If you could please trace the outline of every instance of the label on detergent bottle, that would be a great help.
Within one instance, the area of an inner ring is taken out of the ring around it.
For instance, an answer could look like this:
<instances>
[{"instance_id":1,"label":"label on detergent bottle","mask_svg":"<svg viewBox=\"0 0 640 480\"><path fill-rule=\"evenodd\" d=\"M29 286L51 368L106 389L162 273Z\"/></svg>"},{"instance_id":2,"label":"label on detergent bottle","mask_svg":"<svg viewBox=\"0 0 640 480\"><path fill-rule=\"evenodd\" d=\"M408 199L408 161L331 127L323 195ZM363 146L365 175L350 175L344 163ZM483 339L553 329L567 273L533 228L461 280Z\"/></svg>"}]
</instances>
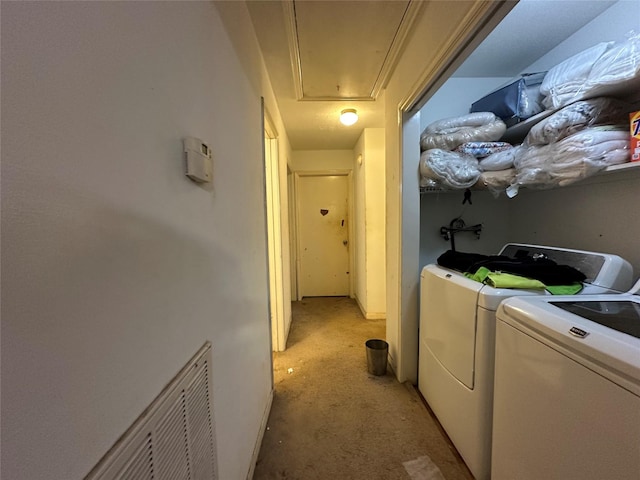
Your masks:
<instances>
[{"instance_id":1,"label":"label on detergent bottle","mask_svg":"<svg viewBox=\"0 0 640 480\"><path fill-rule=\"evenodd\" d=\"M630 141L631 161L636 162L640 161L640 111L630 113Z\"/></svg>"}]
</instances>

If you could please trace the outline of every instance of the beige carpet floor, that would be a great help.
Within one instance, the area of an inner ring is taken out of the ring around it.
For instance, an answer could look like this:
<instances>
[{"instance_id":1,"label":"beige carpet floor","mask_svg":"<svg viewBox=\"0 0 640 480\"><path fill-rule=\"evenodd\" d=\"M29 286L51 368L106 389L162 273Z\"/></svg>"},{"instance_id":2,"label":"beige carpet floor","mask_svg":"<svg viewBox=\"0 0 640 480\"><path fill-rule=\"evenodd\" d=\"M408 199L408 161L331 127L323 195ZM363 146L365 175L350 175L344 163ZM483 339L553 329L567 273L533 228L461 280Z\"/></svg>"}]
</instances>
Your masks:
<instances>
[{"instance_id":1,"label":"beige carpet floor","mask_svg":"<svg viewBox=\"0 0 640 480\"><path fill-rule=\"evenodd\" d=\"M365 320L354 300L342 297L309 298L293 303L293 319L286 352L274 354L275 393L271 412L255 470L254 479L313 480L317 479L390 480L473 479L468 470L413 386L409 384L399 384L389 369L385 376L374 376L367 372L365 340L385 337L385 320ZM443 475L421 472L409 474L403 463L419 459L426 460L430 465L435 464Z\"/></svg>"}]
</instances>

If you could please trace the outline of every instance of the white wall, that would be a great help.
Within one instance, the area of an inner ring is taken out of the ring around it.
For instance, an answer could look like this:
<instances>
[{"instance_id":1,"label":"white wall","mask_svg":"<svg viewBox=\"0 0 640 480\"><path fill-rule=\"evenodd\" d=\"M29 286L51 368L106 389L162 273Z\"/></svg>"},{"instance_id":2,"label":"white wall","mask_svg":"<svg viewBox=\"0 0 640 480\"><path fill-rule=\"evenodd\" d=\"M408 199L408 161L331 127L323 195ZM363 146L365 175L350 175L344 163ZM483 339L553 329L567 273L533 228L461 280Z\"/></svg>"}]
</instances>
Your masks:
<instances>
[{"instance_id":1,"label":"white wall","mask_svg":"<svg viewBox=\"0 0 640 480\"><path fill-rule=\"evenodd\" d=\"M634 268L634 278L640 278L640 216L637 212L638 194L640 190L640 172L625 172L613 178L605 178L600 182L592 182L585 185L575 185L547 191L523 191L511 202L510 223L510 236L514 241L552 245L569 248L606 252L619 255L629 261Z\"/></svg>"},{"instance_id":2,"label":"white wall","mask_svg":"<svg viewBox=\"0 0 640 480\"><path fill-rule=\"evenodd\" d=\"M354 204L355 216L355 296L364 316L369 319L386 317L385 240L385 225L384 128L366 128L354 148L354 178L355 200Z\"/></svg>"},{"instance_id":3,"label":"white wall","mask_svg":"<svg viewBox=\"0 0 640 480\"><path fill-rule=\"evenodd\" d=\"M271 93L263 91L264 79L246 72L263 72L254 37L245 37L245 46L252 55L237 54L213 2L69 2L41 3L2 3L2 204L2 282L2 475L8 479L70 479L84 476L207 338L213 342L213 384L220 479L245 479L272 390L267 291L264 189L260 95L266 95L272 116L278 112ZM210 142L214 152L214 180L211 186L197 186L184 177L181 139L189 134Z\"/></svg>"},{"instance_id":4,"label":"white wall","mask_svg":"<svg viewBox=\"0 0 640 480\"><path fill-rule=\"evenodd\" d=\"M256 91L260 92L264 99L267 122L271 121L275 136L278 140L278 150L281 216L280 220L281 228L281 244L277 248L282 257L282 298L284 313L283 323L285 332L289 331L292 319L291 310L292 286L295 279L295 271L291 272L290 245L291 241L290 234L291 229L290 220L287 212L290 202L287 186L287 165L291 156L291 149L282 120L280 116L275 97L257 41L252 21L244 2L217 1L215 4L235 50L237 58L245 72L246 77Z\"/></svg>"},{"instance_id":5,"label":"white wall","mask_svg":"<svg viewBox=\"0 0 640 480\"><path fill-rule=\"evenodd\" d=\"M291 251L292 246L290 242L291 238L290 230L292 227L290 224L290 201L288 183L288 163L291 153L284 128L280 126L281 132L279 142L280 149L279 158L280 202L281 209L280 213L281 217L280 221L281 227L281 239L280 252L282 256L282 262L283 278L282 276L283 290L282 295L284 311L284 317L283 321L284 325L285 337L287 337L290 330L292 319L292 311L291 307L292 295L292 281L291 266L292 264Z\"/></svg>"},{"instance_id":6,"label":"white wall","mask_svg":"<svg viewBox=\"0 0 640 480\"><path fill-rule=\"evenodd\" d=\"M502 4L489 2L457 1L453 2L426 2L410 36L385 91L385 125L387 230L386 234L387 278L387 340L389 344L390 362L399 380L417 382L418 335L419 247L419 228L420 204L418 176L420 121L417 115L401 114L410 108L427 85L437 85L444 82L443 74L453 67L454 59L466 46L470 46L479 27L495 9L502 9Z\"/></svg>"},{"instance_id":7,"label":"white wall","mask_svg":"<svg viewBox=\"0 0 640 480\"><path fill-rule=\"evenodd\" d=\"M527 68L526 71L544 71L591 46L595 45L601 42L616 41L622 41L628 38L630 32L640 33L640 21L638 17L638 5L637 0L620 0L557 46Z\"/></svg>"},{"instance_id":8,"label":"white wall","mask_svg":"<svg viewBox=\"0 0 640 480\"><path fill-rule=\"evenodd\" d=\"M384 318L386 314L386 297L385 226L385 159L384 128L379 128L365 129L365 153L363 160L366 177L366 234L367 242L366 246L367 282L367 318Z\"/></svg>"},{"instance_id":9,"label":"white wall","mask_svg":"<svg viewBox=\"0 0 640 480\"><path fill-rule=\"evenodd\" d=\"M448 227L453 219L461 217L467 226L482 224L482 230L479 238L471 232L464 232L455 234L455 245L457 251L490 254L496 254L504 244L511 240L508 227L510 220L509 203L497 201L489 191L472 191L472 204L462 205L463 191L453 193L426 193L421 196L420 203L420 268L430 263L435 263L438 256L451 248L451 243L443 238L440 234L440 226Z\"/></svg>"},{"instance_id":10,"label":"white wall","mask_svg":"<svg viewBox=\"0 0 640 480\"><path fill-rule=\"evenodd\" d=\"M338 170L351 170L353 167L353 150L294 150L291 155L290 167L292 171L315 171Z\"/></svg>"},{"instance_id":11,"label":"white wall","mask_svg":"<svg viewBox=\"0 0 640 480\"><path fill-rule=\"evenodd\" d=\"M508 81L510 78L498 77L491 77L485 78L479 77L473 78L462 77L458 78L451 78L434 94L420 111L420 129L421 133L430 123L446 118L468 114L472 103L481 98Z\"/></svg>"},{"instance_id":12,"label":"white wall","mask_svg":"<svg viewBox=\"0 0 640 480\"><path fill-rule=\"evenodd\" d=\"M352 245L354 254L354 296L364 316L366 316L367 306L367 292L366 243L367 239L366 234L366 169L363 161L365 154L365 132L363 131L356 144L353 151L354 211L354 233L355 237Z\"/></svg>"},{"instance_id":13,"label":"white wall","mask_svg":"<svg viewBox=\"0 0 640 480\"><path fill-rule=\"evenodd\" d=\"M287 198L289 202L288 207L289 229L289 258L290 276L291 300L297 300L298 296L297 273L296 264L297 266L297 252L296 248L297 242L297 230L295 204L295 178L288 165L287 168Z\"/></svg>"}]
</instances>

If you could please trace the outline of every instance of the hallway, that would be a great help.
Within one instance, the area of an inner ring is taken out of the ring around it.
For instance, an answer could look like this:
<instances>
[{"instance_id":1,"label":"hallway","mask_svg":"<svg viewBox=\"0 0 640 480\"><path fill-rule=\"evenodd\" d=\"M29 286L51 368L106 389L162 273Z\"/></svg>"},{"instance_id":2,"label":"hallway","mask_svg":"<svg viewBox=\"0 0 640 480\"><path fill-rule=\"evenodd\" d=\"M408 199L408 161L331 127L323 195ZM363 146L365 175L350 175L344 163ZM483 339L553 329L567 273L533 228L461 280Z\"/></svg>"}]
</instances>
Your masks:
<instances>
[{"instance_id":1,"label":"hallway","mask_svg":"<svg viewBox=\"0 0 640 480\"><path fill-rule=\"evenodd\" d=\"M411 384L399 384L389 369L385 377L376 377L367 373L365 341L370 338L384 338L385 320L364 320L355 301L344 297L305 298L292 304L293 320L286 352L274 353L274 371L275 393L268 425L257 462L254 479L312 480L317 479L414 479L435 480L443 477L425 474L425 468L410 475L402 464L427 455L437 466L446 480L473 479Z\"/></svg>"}]
</instances>

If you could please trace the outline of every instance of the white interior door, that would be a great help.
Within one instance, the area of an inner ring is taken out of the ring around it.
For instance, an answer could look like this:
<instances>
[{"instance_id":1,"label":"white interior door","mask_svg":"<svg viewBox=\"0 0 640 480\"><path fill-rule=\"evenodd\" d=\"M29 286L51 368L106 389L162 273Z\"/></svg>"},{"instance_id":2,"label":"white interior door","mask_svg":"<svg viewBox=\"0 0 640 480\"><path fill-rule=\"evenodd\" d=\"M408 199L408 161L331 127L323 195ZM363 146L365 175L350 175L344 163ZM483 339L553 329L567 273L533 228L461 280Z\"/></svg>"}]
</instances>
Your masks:
<instances>
[{"instance_id":1,"label":"white interior door","mask_svg":"<svg viewBox=\"0 0 640 480\"><path fill-rule=\"evenodd\" d=\"M272 342L273 351L282 351L286 349L287 331L285 327L283 281L282 242L280 214L281 206L280 200L278 154L278 140L270 137L269 131L265 130L265 166L267 229L269 272L269 295Z\"/></svg>"},{"instance_id":2,"label":"white interior door","mask_svg":"<svg viewBox=\"0 0 640 480\"><path fill-rule=\"evenodd\" d=\"M349 205L349 177L345 175L331 175L298 175L296 185L298 213L297 218L298 222L299 298L306 296L348 296L350 292L349 269L349 225L348 221Z\"/></svg>"}]
</instances>

